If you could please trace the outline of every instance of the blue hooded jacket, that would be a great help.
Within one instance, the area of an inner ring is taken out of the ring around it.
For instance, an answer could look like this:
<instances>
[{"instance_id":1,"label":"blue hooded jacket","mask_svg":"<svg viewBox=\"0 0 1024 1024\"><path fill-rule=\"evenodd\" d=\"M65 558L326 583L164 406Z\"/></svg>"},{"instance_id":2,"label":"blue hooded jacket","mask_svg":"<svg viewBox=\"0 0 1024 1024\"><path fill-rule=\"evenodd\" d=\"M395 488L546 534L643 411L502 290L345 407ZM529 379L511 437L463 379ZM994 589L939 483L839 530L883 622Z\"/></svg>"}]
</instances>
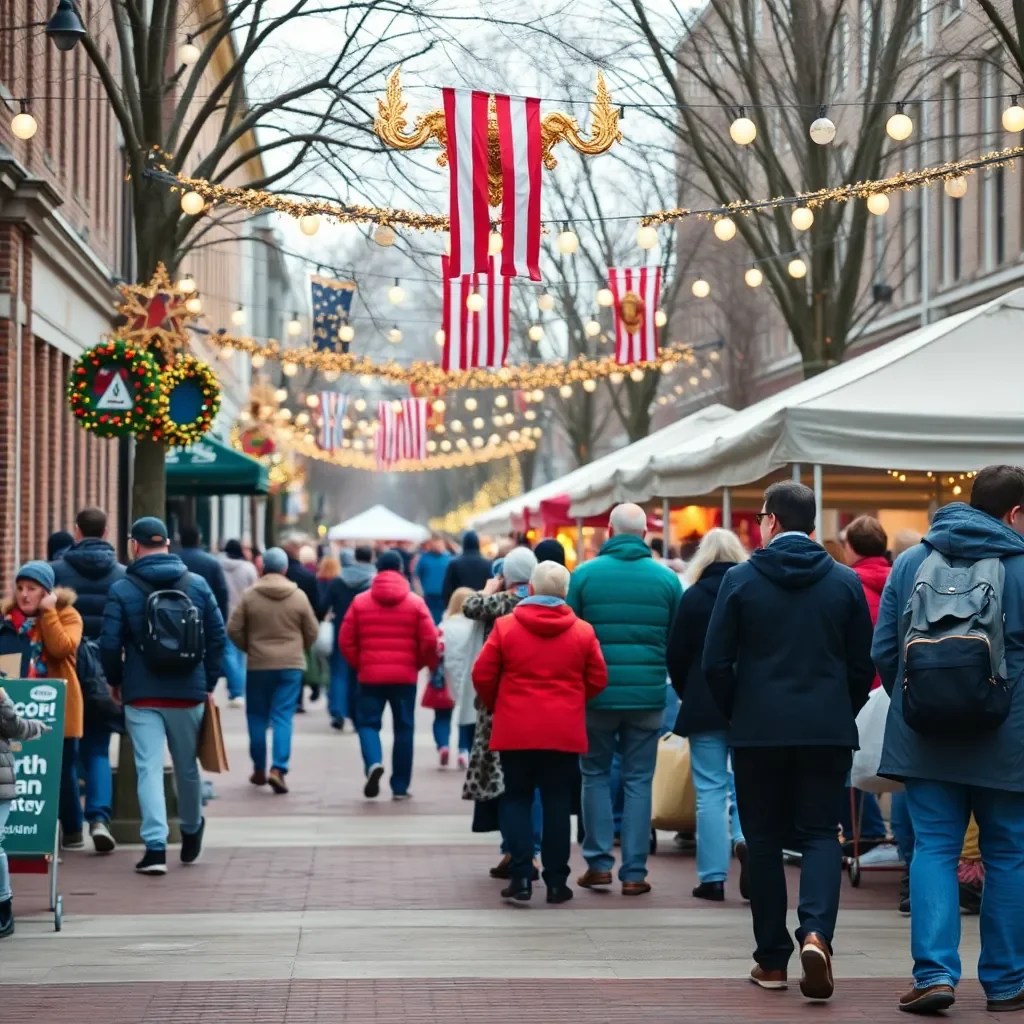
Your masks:
<instances>
[{"instance_id":1,"label":"blue hooded jacket","mask_svg":"<svg viewBox=\"0 0 1024 1024\"><path fill-rule=\"evenodd\" d=\"M143 700L163 699L205 701L208 693L213 691L220 675L225 641L224 622L211 589L202 577L189 573L187 594L202 616L205 635L205 662L187 675L177 676L153 673L146 665L139 644L144 632L147 594L131 581L134 576L157 588L171 588L188 570L178 555L161 553L146 556L130 565L124 578L111 587L104 611L99 646L104 671L110 686L121 689L122 703L129 704Z\"/></svg>"},{"instance_id":2,"label":"blue hooded jacket","mask_svg":"<svg viewBox=\"0 0 1024 1024\"><path fill-rule=\"evenodd\" d=\"M96 639L100 634L103 612L111 587L125 575L125 567L118 563L115 551L111 544L105 540L96 538L85 538L65 551L61 558L51 563L55 574L56 585L73 589L78 596L75 605L83 620L83 635L89 639Z\"/></svg>"},{"instance_id":3,"label":"blue hooded jacket","mask_svg":"<svg viewBox=\"0 0 1024 1024\"><path fill-rule=\"evenodd\" d=\"M870 615L858 576L851 569L834 561L827 551L806 535L782 535L725 574L708 627L701 664L714 700L730 720L729 745L737 747L834 746L854 749L859 745L855 716L866 701L875 675L870 657L872 631Z\"/></svg>"},{"instance_id":4,"label":"blue hooded jacket","mask_svg":"<svg viewBox=\"0 0 1024 1024\"><path fill-rule=\"evenodd\" d=\"M926 779L1024 793L1024 698L1021 691L1021 678L1024 673L1024 557L1024 538L1004 523L959 501L939 509L923 542L899 556L882 595L872 652L882 683L891 698L879 774L898 779ZM1009 717L997 730L978 736L951 739L924 737L906 725L902 713L902 686L895 685L903 676L903 640L900 621L910 597L917 571L933 547L949 559L960 559L969 564L983 558L1001 557L1005 573L1002 601L1007 677L1013 691Z\"/></svg>"}]
</instances>

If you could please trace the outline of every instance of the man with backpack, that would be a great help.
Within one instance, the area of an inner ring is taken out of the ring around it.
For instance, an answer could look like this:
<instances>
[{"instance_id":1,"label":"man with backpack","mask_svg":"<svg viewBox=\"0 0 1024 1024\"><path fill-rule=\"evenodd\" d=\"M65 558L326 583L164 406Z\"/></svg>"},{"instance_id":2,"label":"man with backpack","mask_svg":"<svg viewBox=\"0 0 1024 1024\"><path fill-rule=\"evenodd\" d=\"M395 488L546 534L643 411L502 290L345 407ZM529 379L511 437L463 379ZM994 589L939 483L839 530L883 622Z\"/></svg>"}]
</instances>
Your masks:
<instances>
[{"instance_id":1,"label":"man with backpack","mask_svg":"<svg viewBox=\"0 0 1024 1024\"><path fill-rule=\"evenodd\" d=\"M145 516L134 523L130 532L132 560L125 578L110 588L99 641L101 658L110 686L120 693L125 709L126 729L134 747L145 854L135 867L142 874L165 874L168 830L163 783L163 757L165 742L170 751L176 778L182 838L181 860L184 865L195 863L201 852L204 825L197 745L207 699L217 684L225 642L224 624L213 593L206 581L188 571L179 557L169 553L167 528L159 518Z\"/></svg>"},{"instance_id":2,"label":"man with backpack","mask_svg":"<svg viewBox=\"0 0 1024 1024\"><path fill-rule=\"evenodd\" d=\"M1024 1010L1024 892L1020 878L1024 846L1024 610L1024 468L1002 465L983 468L974 481L969 505L957 501L938 510L923 541L898 558L882 596L872 654L885 690L892 696L878 774L904 781L915 841L911 873L911 945L914 985L899 1001L900 1010L931 1015L952 1005L961 973L958 862L971 813L978 823L985 882L980 921L982 951L977 972L991 1012Z\"/></svg>"}]
</instances>

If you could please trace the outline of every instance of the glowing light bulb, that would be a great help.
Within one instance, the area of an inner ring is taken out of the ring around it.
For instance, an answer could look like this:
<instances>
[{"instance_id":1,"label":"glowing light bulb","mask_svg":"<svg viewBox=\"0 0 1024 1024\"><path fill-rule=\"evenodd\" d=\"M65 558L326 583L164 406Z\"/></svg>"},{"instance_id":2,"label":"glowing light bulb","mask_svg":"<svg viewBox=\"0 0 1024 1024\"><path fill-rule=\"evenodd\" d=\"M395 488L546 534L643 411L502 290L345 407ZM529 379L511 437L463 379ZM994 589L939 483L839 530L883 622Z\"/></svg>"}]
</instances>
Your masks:
<instances>
[{"instance_id":1,"label":"glowing light bulb","mask_svg":"<svg viewBox=\"0 0 1024 1024\"><path fill-rule=\"evenodd\" d=\"M1015 102L1012 105L1004 110L1001 118L1003 127L1006 132L1013 133L1018 133L1024 130L1024 108Z\"/></svg>"},{"instance_id":2,"label":"glowing light bulb","mask_svg":"<svg viewBox=\"0 0 1024 1024\"><path fill-rule=\"evenodd\" d=\"M436 344L440 347L444 346L446 339L446 334L443 329L439 329L435 332L434 339Z\"/></svg>"},{"instance_id":3,"label":"glowing light bulb","mask_svg":"<svg viewBox=\"0 0 1024 1024\"><path fill-rule=\"evenodd\" d=\"M664 310L659 309L655 311L654 320L656 327L663 327L667 324L668 316Z\"/></svg>"},{"instance_id":4,"label":"glowing light bulb","mask_svg":"<svg viewBox=\"0 0 1024 1024\"><path fill-rule=\"evenodd\" d=\"M185 303L186 310L193 315L200 313L202 309L202 304L200 298L196 295L192 295Z\"/></svg>"},{"instance_id":5,"label":"glowing light bulb","mask_svg":"<svg viewBox=\"0 0 1024 1024\"><path fill-rule=\"evenodd\" d=\"M597 387L597 381L588 378L582 382L582 386L585 391L589 393L593 393Z\"/></svg>"},{"instance_id":6,"label":"glowing light bulb","mask_svg":"<svg viewBox=\"0 0 1024 1024\"><path fill-rule=\"evenodd\" d=\"M791 221L794 228L799 231L806 231L811 227L814 221L814 215L812 210L807 207L801 207L794 208L791 215Z\"/></svg>"},{"instance_id":7,"label":"glowing light bulb","mask_svg":"<svg viewBox=\"0 0 1024 1024\"><path fill-rule=\"evenodd\" d=\"M181 64L188 66L193 66L198 62L201 56L201 51L190 39L186 39L186 41L179 46L177 53L178 59Z\"/></svg>"},{"instance_id":8,"label":"glowing light bulb","mask_svg":"<svg viewBox=\"0 0 1024 1024\"><path fill-rule=\"evenodd\" d=\"M483 295L477 292L472 292L467 296L466 303L467 309L473 312L479 312L483 310L485 303Z\"/></svg>"},{"instance_id":9,"label":"glowing light bulb","mask_svg":"<svg viewBox=\"0 0 1024 1024\"><path fill-rule=\"evenodd\" d=\"M624 375L618 371L614 371L609 374L609 381L613 384L617 385L622 383L624 379Z\"/></svg>"},{"instance_id":10,"label":"glowing light bulb","mask_svg":"<svg viewBox=\"0 0 1024 1024\"><path fill-rule=\"evenodd\" d=\"M900 105L896 112L887 120L885 128L887 134L895 141L903 141L910 137L913 131L913 123L910 117L903 112Z\"/></svg>"},{"instance_id":11,"label":"glowing light bulb","mask_svg":"<svg viewBox=\"0 0 1024 1024\"><path fill-rule=\"evenodd\" d=\"M234 326L243 326L246 321L246 313L243 307L239 306L236 310L232 311L231 316L231 321Z\"/></svg>"},{"instance_id":12,"label":"glowing light bulb","mask_svg":"<svg viewBox=\"0 0 1024 1024\"><path fill-rule=\"evenodd\" d=\"M708 296L711 290L709 282L702 278L699 278L693 282L691 288L692 294L698 298L704 298Z\"/></svg>"},{"instance_id":13,"label":"glowing light bulb","mask_svg":"<svg viewBox=\"0 0 1024 1024\"><path fill-rule=\"evenodd\" d=\"M184 294L190 294L196 290L196 283L192 277L186 274L176 282L176 290L177 290Z\"/></svg>"},{"instance_id":14,"label":"glowing light bulb","mask_svg":"<svg viewBox=\"0 0 1024 1024\"><path fill-rule=\"evenodd\" d=\"M888 212L890 205L889 197L883 193L875 193L867 197L866 204L869 212L877 216L882 216Z\"/></svg>"},{"instance_id":15,"label":"glowing light bulb","mask_svg":"<svg viewBox=\"0 0 1024 1024\"><path fill-rule=\"evenodd\" d=\"M395 344L402 342L402 333L396 324L389 331L387 336L390 343Z\"/></svg>"},{"instance_id":16,"label":"glowing light bulb","mask_svg":"<svg viewBox=\"0 0 1024 1024\"><path fill-rule=\"evenodd\" d=\"M757 128L753 121L745 116L741 107L740 114L731 124L729 130L730 136L737 145L745 146L753 142L757 134Z\"/></svg>"},{"instance_id":17,"label":"glowing light bulb","mask_svg":"<svg viewBox=\"0 0 1024 1024\"><path fill-rule=\"evenodd\" d=\"M735 235L737 229L734 221L726 216L715 221L713 230L717 238L722 241L730 241Z\"/></svg>"},{"instance_id":18,"label":"glowing light bulb","mask_svg":"<svg viewBox=\"0 0 1024 1024\"><path fill-rule=\"evenodd\" d=\"M296 312L291 319L287 322L286 328L287 334L291 337L298 337L302 332L302 325Z\"/></svg>"},{"instance_id":19,"label":"glowing light bulb","mask_svg":"<svg viewBox=\"0 0 1024 1024\"><path fill-rule=\"evenodd\" d=\"M540 388L536 388L532 393L532 398L535 403L543 402L544 398L544 391Z\"/></svg>"},{"instance_id":20,"label":"glowing light bulb","mask_svg":"<svg viewBox=\"0 0 1024 1024\"><path fill-rule=\"evenodd\" d=\"M478 430L483 428L485 424L485 420L481 417L478 416L473 419L472 424L473 428Z\"/></svg>"},{"instance_id":21,"label":"glowing light bulb","mask_svg":"<svg viewBox=\"0 0 1024 1024\"><path fill-rule=\"evenodd\" d=\"M573 390L570 384L563 384L559 389L560 396L564 399L572 398Z\"/></svg>"},{"instance_id":22,"label":"glowing light bulb","mask_svg":"<svg viewBox=\"0 0 1024 1024\"><path fill-rule=\"evenodd\" d=\"M577 251L579 244L579 237L573 232L567 228L559 234L557 241L557 247L560 253L564 255L572 255Z\"/></svg>"},{"instance_id":23,"label":"glowing light bulb","mask_svg":"<svg viewBox=\"0 0 1024 1024\"><path fill-rule=\"evenodd\" d=\"M283 388L277 388L274 394L275 400L279 403L286 401L288 397L288 393L287 389Z\"/></svg>"},{"instance_id":24,"label":"glowing light bulb","mask_svg":"<svg viewBox=\"0 0 1024 1024\"><path fill-rule=\"evenodd\" d=\"M758 267L751 267L746 271L744 276L746 284L752 288L757 288L763 283L763 273Z\"/></svg>"},{"instance_id":25,"label":"glowing light bulb","mask_svg":"<svg viewBox=\"0 0 1024 1024\"><path fill-rule=\"evenodd\" d=\"M194 216L202 213L205 207L205 201L199 193L194 191L188 191L182 195L180 203L182 211L188 215Z\"/></svg>"},{"instance_id":26,"label":"glowing light bulb","mask_svg":"<svg viewBox=\"0 0 1024 1024\"><path fill-rule=\"evenodd\" d=\"M533 342L538 342L542 339L544 334L543 327L537 323L529 327L528 334L529 339Z\"/></svg>"},{"instance_id":27,"label":"glowing light bulb","mask_svg":"<svg viewBox=\"0 0 1024 1024\"><path fill-rule=\"evenodd\" d=\"M488 253L493 256L499 254L503 248L503 236L499 233L495 232L491 232L488 241Z\"/></svg>"},{"instance_id":28,"label":"glowing light bulb","mask_svg":"<svg viewBox=\"0 0 1024 1024\"><path fill-rule=\"evenodd\" d=\"M597 320L591 319L584 324L584 332L587 337L597 337L601 332L601 325Z\"/></svg>"},{"instance_id":29,"label":"glowing light bulb","mask_svg":"<svg viewBox=\"0 0 1024 1024\"><path fill-rule=\"evenodd\" d=\"M500 394L495 397L494 402L495 407L500 408L506 408L508 404L508 397L502 394Z\"/></svg>"},{"instance_id":30,"label":"glowing light bulb","mask_svg":"<svg viewBox=\"0 0 1024 1024\"><path fill-rule=\"evenodd\" d=\"M598 305L604 307L611 307L614 303L614 295L609 288L599 288L596 294L596 300Z\"/></svg>"},{"instance_id":31,"label":"glowing light bulb","mask_svg":"<svg viewBox=\"0 0 1024 1024\"><path fill-rule=\"evenodd\" d=\"M351 343L355 337L355 332L353 326L347 323L343 323L339 328L338 334L340 342L347 343Z\"/></svg>"},{"instance_id":32,"label":"glowing light bulb","mask_svg":"<svg viewBox=\"0 0 1024 1024\"><path fill-rule=\"evenodd\" d=\"M834 139L836 135L836 127L832 120L823 114L812 122L809 128L809 134L812 141L821 146L830 144Z\"/></svg>"},{"instance_id":33,"label":"glowing light bulb","mask_svg":"<svg viewBox=\"0 0 1024 1024\"><path fill-rule=\"evenodd\" d=\"M629 376L631 380L638 383L644 379L645 374L643 369L639 368L632 369Z\"/></svg>"},{"instance_id":34,"label":"glowing light bulb","mask_svg":"<svg viewBox=\"0 0 1024 1024\"><path fill-rule=\"evenodd\" d=\"M395 241L395 233L391 227L386 225L380 225L375 229L374 236L374 241L379 245L385 247L393 245Z\"/></svg>"},{"instance_id":35,"label":"glowing light bulb","mask_svg":"<svg viewBox=\"0 0 1024 1024\"><path fill-rule=\"evenodd\" d=\"M790 276L796 279L801 279L805 277L807 273L807 267L805 262L801 258L796 258L789 262L787 269Z\"/></svg>"},{"instance_id":36,"label":"glowing light bulb","mask_svg":"<svg viewBox=\"0 0 1024 1024\"><path fill-rule=\"evenodd\" d=\"M299 226L302 233L307 236L312 237L318 233L320 226L320 216L313 214L305 215L299 218Z\"/></svg>"},{"instance_id":37,"label":"glowing light bulb","mask_svg":"<svg viewBox=\"0 0 1024 1024\"><path fill-rule=\"evenodd\" d=\"M251 365L253 369L259 369L263 367L266 361L265 356L259 353L254 353L251 358Z\"/></svg>"},{"instance_id":38,"label":"glowing light bulb","mask_svg":"<svg viewBox=\"0 0 1024 1024\"><path fill-rule=\"evenodd\" d=\"M555 303L554 297L545 291L539 296L537 301L538 309L544 312L549 312L553 310Z\"/></svg>"},{"instance_id":39,"label":"glowing light bulb","mask_svg":"<svg viewBox=\"0 0 1024 1024\"><path fill-rule=\"evenodd\" d=\"M658 234L657 229L650 225L643 225L638 229L637 236L637 243L640 248L647 250L654 248L658 243Z\"/></svg>"},{"instance_id":40,"label":"glowing light bulb","mask_svg":"<svg viewBox=\"0 0 1024 1024\"><path fill-rule=\"evenodd\" d=\"M306 395L306 404L308 408L315 409L321 403L317 395L313 394ZM326 378L326 373L324 375Z\"/></svg>"},{"instance_id":41,"label":"glowing light bulb","mask_svg":"<svg viewBox=\"0 0 1024 1024\"><path fill-rule=\"evenodd\" d=\"M33 115L25 110L22 110L11 119L11 129L12 133L16 138L27 141L35 135L38 129L38 124Z\"/></svg>"},{"instance_id":42,"label":"glowing light bulb","mask_svg":"<svg viewBox=\"0 0 1024 1024\"><path fill-rule=\"evenodd\" d=\"M949 178L944 181L944 191L952 198L957 199L961 198L966 194L968 187L966 178L962 176Z\"/></svg>"},{"instance_id":43,"label":"glowing light bulb","mask_svg":"<svg viewBox=\"0 0 1024 1024\"><path fill-rule=\"evenodd\" d=\"M282 365L282 372L285 376L294 377L298 371L298 364L291 362L284 362Z\"/></svg>"},{"instance_id":44,"label":"glowing light bulb","mask_svg":"<svg viewBox=\"0 0 1024 1024\"><path fill-rule=\"evenodd\" d=\"M464 408L468 411L474 411L477 409L478 405L476 398L472 397L468 397L464 403Z\"/></svg>"}]
</instances>

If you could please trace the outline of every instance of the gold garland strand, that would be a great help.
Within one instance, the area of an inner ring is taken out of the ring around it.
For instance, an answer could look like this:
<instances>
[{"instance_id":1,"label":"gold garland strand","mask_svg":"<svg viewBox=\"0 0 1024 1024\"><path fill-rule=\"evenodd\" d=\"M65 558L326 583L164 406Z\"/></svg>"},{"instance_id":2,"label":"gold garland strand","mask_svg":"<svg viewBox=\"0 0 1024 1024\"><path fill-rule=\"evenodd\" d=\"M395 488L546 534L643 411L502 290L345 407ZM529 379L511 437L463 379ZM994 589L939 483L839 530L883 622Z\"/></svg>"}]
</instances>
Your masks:
<instances>
[{"instance_id":1,"label":"gold garland strand","mask_svg":"<svg viewBox=\"0 0 1024 1024\"><path fill-rule=\"evenodd\" d=\"M533 440L521 439L515 442L508 441L474 450L431 455L422 460L404 460L388 467L387 472L415 472L461 468L511 457L536 447ZM302 438L293 437L286 442L296 454L342 468L350 468L380 472L374 455L348 449L340 449L329 452Z\"/></svg>"}]
</instances>

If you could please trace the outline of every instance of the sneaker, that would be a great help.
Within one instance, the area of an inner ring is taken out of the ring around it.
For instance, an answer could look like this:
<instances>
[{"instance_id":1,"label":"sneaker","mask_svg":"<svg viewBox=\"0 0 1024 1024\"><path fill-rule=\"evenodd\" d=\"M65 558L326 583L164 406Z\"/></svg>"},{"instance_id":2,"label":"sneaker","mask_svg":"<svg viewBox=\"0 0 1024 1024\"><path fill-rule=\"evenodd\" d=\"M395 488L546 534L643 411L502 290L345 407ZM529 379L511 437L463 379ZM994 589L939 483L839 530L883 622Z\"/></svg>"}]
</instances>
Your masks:
<instances>
[{"instance_id":1,"label":"sneaker","mask_svg":"<svg viewBox=\"0 0 1024 1024\"><path fill-rule=\"evenodd\" d=\"M910 893L910 878L909 873L904 873L901 879L898 907L899 913L905 916L909 916L911 912Z\"/></svg>"},{"instance_id":2,"label":"sneaker","mask_svg":"<svg viewBox=\"0 0 1024 1024\"><path fill-rule=\"evenodd\" d=\"M188 833L182 832L182 844L180 857L182 864L189 865L195 863L201 855L203 838L205 827L205 818L203 818L199 828L195 833Z\"/></svg>"},{"instance_id":3,"label":"sneaker","mask_svg":"<svg viewBox=\"0 0 1024 1024\"><path fill-rule=\"evenodd\" d=\"M464 770L468 768L469 759L467 753L459 752L457 760L457 765L460 770Z\"/></svg>"},{"instance_id":4,"label":"sneaker","mask_svg":"<svg viewBox=\"0 0 1024 1024\"><path fill-rule=\"evenodd\" d=\"M384 773L384 768L382 764L377 763L370 766L367 772L367 778L364 787L364 796L371 799L375 798L379 795L380 785L380 781Z\"/></svg>"},{"instance_id":5,"label":"sneaker","mask_svg":"<svg viewBox=\"0 0 1024 1024\"><path fill-rule=\"evenodd\" d=\"M147 849L142 859L136 863L135 868L137 873L149 875L164 875L167 873L166 856L166 850L153 850Z\"/></svg>"},{"instance_id":6,"label":"sneaker","mask_svg":"<svg viewBox=\"0 0 1024 1024\"><path fill-rule=\"evenodd\" d=\"M800 985L801 993L808 999L822 1001L831 998L835 989L831 965L831 955L827 943L817 934L813 932L807 935L802 945L800 955L802 970Z\"/></svg>"},{"instance_id":7,"label":"sneaker","mask_svg":"<svg viewBox=\"0 0 1024 1024\"><path fill-rule=\"evenodd\" d=\"M116 848L116 843L106 823L102 821L96 821L91 823L89 829L91 838L96 852L103 854L113 852Z\"/></svg>"},{"instance_id":8,"label":"sneaker","mask_svg":"<svg viewBox=\"0 0 1024 1024\"><path fill-rule=\"evenodd\" d=\"M401 793L392 793L392 801L404 801L408 800L412 798L412 794L408 792Z\"/></svg>"},{"instance_id":9,"label":"sneaker","mask_svg":"<svg viewBox=\"0 0 1024 1024\"><path fill-rule=\"evenodd\" d=\"M959 885L959 900L961 913L974 916L980 913L984 881L984 869L980 862L962 860L958 866L957 873Z\"/></svg>"},{"instance_id":10,"label":"sneaker","mask_svg":"<svg viewBox=\"0 0 1024 1024\"><path fill-rule=\"evenodd\" d=\"M922 988L912 988L898 1001L898 1008L904 1012L922 1015L933 1015L952 1006L955 1001L955 993L951 986L942 984Z\"/></svg>"},{"instance_id":11,"label":"sneaker","mask_svg":"<svg viewBox=\"0 0 1024 1024\"><path fill-rule=\"evenodd\" d=\"M884 843L878 845L858 858L859 867L894 866L902 863L898 848L894 843Z\"/></svg>"},{"instance_id":12,"label":"sneaker","mask_svg":"<svg viewBox=\"0 0 1024 1024\"><path fill-rule=\"evenodd\" d=\"M61 845L63 850L79 850L84 849L85 845L84 837L82 831L71 833L63 833Z\"/></svg>"},{"instance_id":13,"label":"sneaker","mask_svg":"<svg viewBox=\"0 0 1024 1024\"><path fill-rule=\"evenodd\" d=\"M285 773L280 769L276 768L272 768L269 773L267 779L268 784L275 794L281 795L288 794L289 790L285 780Z\"/></svg>"},{"instance_id":14,"label":"sneaker","mask_svg":"<svg viewBox=\"0 0 1024 1024\"><path fill-rule=\"evenodd\" d=\"M745 841L738 841L734 847L734 854L740 866L739 889L740 895L743 900L749 901L750 897L749 887L748 866L748 848Z\"/></svg>"},{"instance_id":15,"label":"sneaker","mask_svg":"<svg viewBox=\"0 0 1024 1024\"><path fill-rule=\"evenodd\" d=\"M773 991L784 990L788 988L788 976L786 970L767 970L758 965L751 970L749 977L753 983L764 989Z\"/></svg>"},{"instance_id":16,"label":"sneaker","mask_svg":"<svg viewBox=\"0 0 1024 1024\"><path fill-rule=\"evenodd\" d=\"M721 903L725 900L724 883L719 881L715 882L705 882L701 883L692 890L692 897Z\"/></svg>"},{"instance_id":17,"label":"sneaker","mask_svg":"<svg viewBox=\"0 0 1024 1024\"><path fill-rule=\"evenodd\" d=\"M237 697L233 697L228 700L227 705L229 708L240 709L245 707L245 701L243 697L239 696Z\"/></svg>"},{"instance_id":18,"label":"sneaker","mask_svg":"<svg viewBox=\"0 0 1024 1024\"><path fill-rule=\"evenodd\" d=\"M13 911L13 902L10 897L7 900L0 902L0 939L8 937L14 933L15 925Z\"/></svg>"},{"instance_id":19,"label":"sneaker","mask_svg":"<svg viewBox=\"0 0 1024 1024\"><path fill-rule=\"evenodd\" d=\"M447 767L449 761L450 753L448 747L442 747L439 751L440 767Z\"/></svg>"},{"instance_id":20,"label":"sneaker","mask_svg":"<svg viewBox=\"0 0 1024 1024\"><path fill-rule=\"evenodd\" d=\"M577 884L584 888L593 889L603 889L612 885L612 875L610 871L599 871L588 868L582 875L577 878Z\"/></svg>"}]
</instances>

